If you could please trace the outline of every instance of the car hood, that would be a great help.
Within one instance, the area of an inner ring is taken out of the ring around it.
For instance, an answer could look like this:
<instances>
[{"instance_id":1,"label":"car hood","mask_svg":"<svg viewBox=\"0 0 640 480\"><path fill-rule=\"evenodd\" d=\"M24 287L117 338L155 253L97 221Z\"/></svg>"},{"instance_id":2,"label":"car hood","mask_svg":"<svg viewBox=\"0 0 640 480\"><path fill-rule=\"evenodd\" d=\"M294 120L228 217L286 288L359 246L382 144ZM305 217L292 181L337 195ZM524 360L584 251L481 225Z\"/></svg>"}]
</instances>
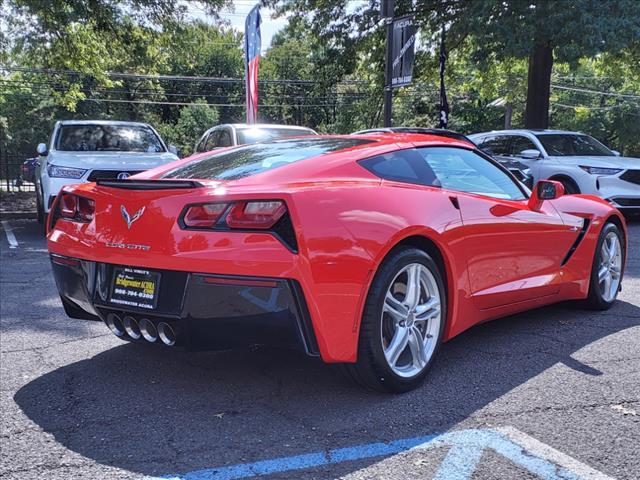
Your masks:
<instances>
[{"instance_id":1,"label":"car hood","mask_svg":"<svg viewBox=\"0 0 640 480\"><path fill-rule=\"evenodd\" d=\"M84 168L89 169L114 169L147 170L168 163L177 159L175 155L169 152L155 153L133 152L69 152L55 151L50 153L48 163L55 165Z\"/></svg>"},{"instance_id":2,"label":"car hood","mask_svg":"<svg viewBox=\"0 0 640 480\"><path fill-rule=\"evenodd\" d=\"M640 169L640 158L607 156L554 156L553 159L561 163L566 164L590 166L596 167L611 168L634 169Z\"/></svg>"}]
</instances>

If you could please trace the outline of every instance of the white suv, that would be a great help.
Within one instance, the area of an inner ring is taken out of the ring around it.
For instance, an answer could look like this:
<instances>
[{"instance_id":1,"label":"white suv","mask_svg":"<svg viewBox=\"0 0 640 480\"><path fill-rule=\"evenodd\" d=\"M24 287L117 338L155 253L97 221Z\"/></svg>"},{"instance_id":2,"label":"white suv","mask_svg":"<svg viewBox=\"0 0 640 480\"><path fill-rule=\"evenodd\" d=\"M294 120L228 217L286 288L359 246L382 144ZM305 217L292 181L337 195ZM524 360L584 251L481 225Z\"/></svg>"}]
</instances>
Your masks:
<instances>
[{"instance_id":1,"label":"white suv","mask_svg":"<svg viewBox=\"0 0 640 480\"><path fill-rule=\"evenodd\" d=\"M581 193L598 195L612 202L617 208L626 213L640 213L640 158L621 157L619 153L608 148L594 138L582 133L554 130L504 130L469 135L470 139L481 149L494 157L515 158L529 166L534 182L544 179L559 180L564 186L567 194Z\"/></svg>"},{"instance_id":2,"label":"white suv","mask_svg":"<svg viewBox=\"0 0 640 480\"><path fill-rule=\"evenodd\" d=\"M81 120L76 121L57 121L48 146L43 143L39 144L37 150L40 157L36 167L36 188L38 220L43 221L61 187L66 185L94 181L99 178L126 178L137 173L168 163L177 159L175 147L167 147L157 132L148 124L133 122Z\"/></svg>"}]
</instances>

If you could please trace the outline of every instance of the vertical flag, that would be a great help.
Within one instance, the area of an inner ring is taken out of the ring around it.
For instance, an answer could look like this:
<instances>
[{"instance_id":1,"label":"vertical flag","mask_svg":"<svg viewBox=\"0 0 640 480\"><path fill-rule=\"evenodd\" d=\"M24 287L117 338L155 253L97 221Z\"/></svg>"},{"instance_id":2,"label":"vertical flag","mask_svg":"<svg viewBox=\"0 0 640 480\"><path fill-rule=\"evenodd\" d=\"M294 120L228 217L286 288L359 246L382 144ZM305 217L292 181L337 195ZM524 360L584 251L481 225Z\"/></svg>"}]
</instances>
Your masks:
<instances>
[{"instance_id":1,"label":"vertical flag","mask_svg":"<svg viewBox=\"0 0 640 480\"><path fill-rule=\"evenodd\" d=\"M258 4L249 13L246 18L244 43L245 51L245 72L246 94L246 111L247 123L252 124L256 122L258 105L258 72L261 44L261 37L260 30L261 18Z\"/></svg>"},{"instance_id":2,"label":"vertical flag","mask_svg":"<svg viewBox=\"0 0 640 480\"><path fill-rule=\"evenodd\" d=\"M449 116L449 106L446 93L444 76L445 74L445 66L447 57L445 47L445 28L443 23L442 29L440 51L440 95L439 118L439 128L447 128Z\"/></svg>"}]
</instances>

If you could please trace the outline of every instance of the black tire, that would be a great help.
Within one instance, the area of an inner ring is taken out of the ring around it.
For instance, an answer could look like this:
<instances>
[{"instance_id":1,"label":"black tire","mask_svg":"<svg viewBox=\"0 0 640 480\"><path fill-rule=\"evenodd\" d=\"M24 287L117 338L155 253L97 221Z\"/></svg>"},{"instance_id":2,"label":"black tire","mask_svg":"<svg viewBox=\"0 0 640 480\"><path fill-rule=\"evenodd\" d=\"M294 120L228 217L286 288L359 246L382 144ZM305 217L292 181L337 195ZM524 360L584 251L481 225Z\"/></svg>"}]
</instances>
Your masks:
<instances>
[{"instance_id":1,"label":"black tire","mask_svg":"<svg viewBox=\"0 0 640 480\"><path fill-rule=\"evenodd\" d=\"M572 179L564 177L559 178L552 179L560 182L563 186L565 190L565 194L569 195L576 194L581 194L580 190L577 184Z\"/></svg>"},{"instance_id":2,"label":"black tire","mask_svg":"<svg viewBox=\"0 0 640 480\"><path fill-rule=\"evenodd\" d=\"M44 223L45 216L44 214L44 210L42 204L40 200L40 196L39 196L36 191L36 202L37 218L37 222L41 224Z\"/></svg>"},{"instance_id":3,"label":"black tire","mask_svg":"<svg viewBox=\"0 0 640 480\"><path fill-rule=\"evenodd\" d=\"M611 222L605 224L600 233L594 254L590 278L590 282L588 296L586 302L586 307L595 310L607 310L615 303L617 296L617 291L615 297L610 300L604 298L600 288L600 284L598 280L598 273L602 259L602 246L608 234L614 232L618 237L622 252L622 265L624 266L626 255L624 239L623 235L618 226ZM621 269L620 276L620 286L622 283L622 278L623 272Z\"/></svg>"},{"instance_id":4,"label":"black tire","mask_svg":"<svg viewBox=\"0 0 640 480\"><path fill-rule=\"evenodd\" d=\"M344 364L344 373L363 387L384 392L400 393L409 391L419 386L424 380L440 347L447 313L445 288L441 272L431 257L422 250L411 247L399 247L390 253L382 263L376 274L369 290L364 308L359 337L358 352L358 358L356 364ZM403 268L414 263L419 263L425 266L431 273L435 279L439 290L441 315L435 348L423 369L416 375L408 378L396 374L389 365L385 357L382 340L382 311L387 290L398 274Z\"/></svg>"}]
</instances>

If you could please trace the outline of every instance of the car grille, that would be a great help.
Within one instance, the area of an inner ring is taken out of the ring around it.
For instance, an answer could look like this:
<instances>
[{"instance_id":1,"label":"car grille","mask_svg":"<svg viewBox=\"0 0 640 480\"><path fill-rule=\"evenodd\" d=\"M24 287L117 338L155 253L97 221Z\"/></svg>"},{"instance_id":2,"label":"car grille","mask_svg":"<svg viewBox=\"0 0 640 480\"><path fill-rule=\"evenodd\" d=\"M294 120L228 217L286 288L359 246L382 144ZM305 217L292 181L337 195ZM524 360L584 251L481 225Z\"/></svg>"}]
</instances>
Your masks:
<instances>
[{"instance_id":1,"label":"car grille","mask_svg":"<svg viewBox=\"0 0 640 480\"><path fill-rule=\"evenodd\" d=\"M125 173L129 174L129 176L137 174L143 172L141 171L117 170L93 170L88 177L88 181L95 181L98 179L114 179L118 178L118 174Z\"/></svg>"},{"instance_id":2,"label":"car grille","mask_svg":"<svg viewBox=\"0 0 640 480\"><path fill-rule=\"evenodd\" d=\"M619 178L628 182L640 185L640 170L629 170L619 177Z\"/></svg>"},{"instance_id":3,"label":"car grille","mask_svg":"<svg viewBox=\"0 0 640 480\"><path fill-rule=\"evenodd\" d=\"M615 197L611 199L613 201L618 205L622 207L640 207L640 198L629 198L619 197Z\"/></svg>"}]
</instances>

